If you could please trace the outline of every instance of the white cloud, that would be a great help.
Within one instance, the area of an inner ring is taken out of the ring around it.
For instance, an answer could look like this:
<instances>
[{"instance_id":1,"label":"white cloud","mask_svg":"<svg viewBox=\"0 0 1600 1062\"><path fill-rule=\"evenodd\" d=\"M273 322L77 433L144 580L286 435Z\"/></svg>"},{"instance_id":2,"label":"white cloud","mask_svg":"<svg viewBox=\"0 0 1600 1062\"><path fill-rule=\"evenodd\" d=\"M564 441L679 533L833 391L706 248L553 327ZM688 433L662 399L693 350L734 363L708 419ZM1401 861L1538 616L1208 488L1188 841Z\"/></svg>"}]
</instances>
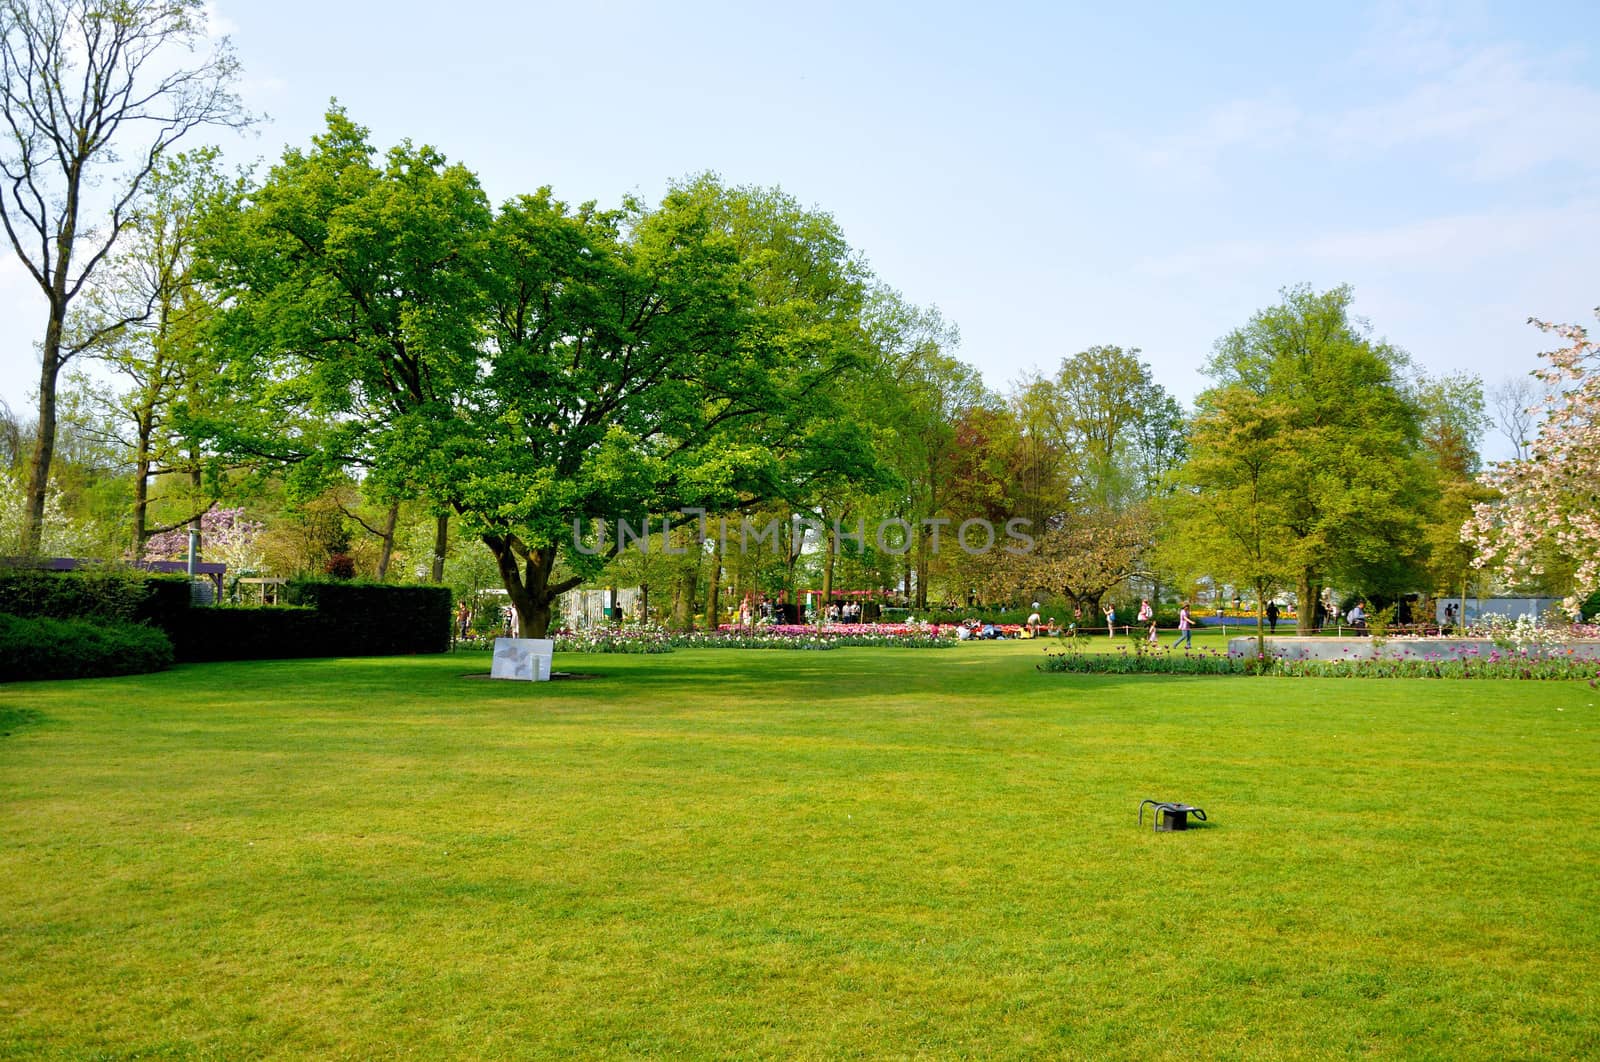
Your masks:
<instances>
[{"instance_id":1,"label":"white cloud","mask_svg":"<svg viewBox=\"0 0 1600 1062\"><path fill-rule=\"evenodd\" d=\"M1320 152L1336 162L1369 161L1410 149L1426 152L1428 167L1480 182L1504 182L1558 164L1574 166L1581 173L1600 177L1600 159L1587 132L1600 126L1600 90L1594 86L1590 63L1582 50L1532 54L1527 46L1492 37L1476 7L1444 10L1436 5L1390 5L1379 10L1367 43L1348 57L1344 79L1370 101L1375 91L1388 93L1370 102L1340 106L1299 106L1276 97L1236 98L1211 106L1190 128L1149 139L1122 139L1123 152L1141 169L1211 178L1224 158L1243 156L1256 166L1278 166L1287 150Z\"/></svg>"},{"instance_id":2,"label":"white cloud","mask_svg":"<svg viewBox=\"0 0 1600 1062\"><path fill-rule=\"evenodd\" d=\"M1211 175L1224 155L1241 150L1256 150L1282 146L1294 138L1303 119L1297 108L1276 101L1239 99L1226 102L1209 110L1195 127L1186 131L1130 145L1133 155L1148 168L1180 172L1192 176Z\"/></svg>"},{"instance_id":3,"label":"white cloud","mask_svg":"<svg viewBox=\"0 0 1600 1062\"><path fill-rule=\"evenodd\" d=\"M1583 233L1600 236L1600 204L1578 201L1564 206L1542 209L1496 211L1428 219L1392 226L1328 234L1306 243L1298 252L1313 259L1330 263L1352 262L1361 264L1418 268L1449 273L1491 259L1501 259L1526 254L1543 254Z\"/></svg>"},{"instance_id":4,"label":"white cloud","mask_svg":"<svg viewBox=\"0 0 1600 1062\"><path fill-rule=\"evenodd\" d=\"M1592 171L1598 162L1586 132L1600 124L1600 92L1581 82L1559 78L1536 68L1512 48L1482 48L1458 57L1446 68L1395 99L1347 111L1326 120L1330 141L1341 154L1357 155L1415 145L1426 145L1454 152L1447 165L1478 180L1493 181L1520 176L1551 163L1572 162Z\"/></svg>"},{"instance_id":5,"label":"white cloud","mask_svg":"<svg viewBox=\"0 0 1600 1062\"><path fill-rule=\"evenodd\" d=\"M236 34L239 30L239 25L222 13L215 0L209 0L202 6L206 19L206 36L213 41Z\"/></svg>"},{"instance_id":6,"label":"white cloud","mask_svg":"<svg viewBox=\"0 0 1600 1062\"><path fill-rule=\"evenodd\" d=\"M1304 275L1306 269L1324 267L1409 270L1440 274L1455 273L1487 263L1503 263L1525 257L1549 257L1553 249L1567 248L1576 256L1600 239L1600 202L1583 200L1552 208L1499 210L1432 218L1395 225L1324 232L1299 239L1287 237L1271 240L1240 240L1203 244L1138 262L1134 269L1151 277L1207 276L1224 271L1271 269L1290 275Z\"/></svg>"}]
</instances>

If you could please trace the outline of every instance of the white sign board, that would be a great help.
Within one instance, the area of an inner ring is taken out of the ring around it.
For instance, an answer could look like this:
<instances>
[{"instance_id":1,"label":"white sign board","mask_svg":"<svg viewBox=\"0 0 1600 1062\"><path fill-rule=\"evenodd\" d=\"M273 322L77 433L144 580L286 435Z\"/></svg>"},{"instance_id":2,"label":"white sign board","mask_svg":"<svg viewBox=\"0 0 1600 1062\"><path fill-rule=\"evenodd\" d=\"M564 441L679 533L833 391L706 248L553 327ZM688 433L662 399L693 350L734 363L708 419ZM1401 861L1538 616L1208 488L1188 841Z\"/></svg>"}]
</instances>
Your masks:
<instances>
[{"instance_id":1,"label":"white sign board","mask_svg":"<svg viewBox=\"0 0 1600 1062\"><path fill-rule=\"evenodd\" d=\"M553 654L553 639L542 639L495 638L490 678L532 681L549 681Z\"/></svg>"}]
</instances>

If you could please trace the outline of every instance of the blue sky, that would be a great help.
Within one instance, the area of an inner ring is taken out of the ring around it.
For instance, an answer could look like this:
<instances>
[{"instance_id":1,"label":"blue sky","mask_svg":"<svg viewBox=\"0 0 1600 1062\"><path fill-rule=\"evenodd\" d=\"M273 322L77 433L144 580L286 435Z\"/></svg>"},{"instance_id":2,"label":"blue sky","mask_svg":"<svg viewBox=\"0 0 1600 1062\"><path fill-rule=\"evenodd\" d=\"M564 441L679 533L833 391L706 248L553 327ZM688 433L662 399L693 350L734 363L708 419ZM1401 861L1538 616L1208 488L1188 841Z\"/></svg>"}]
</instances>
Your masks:
<instances>
[{"instance_id":1,"label":"blue sky","mask_svg":"<svg viewBox=\"0 0 1600 1062\"><path fill-rule=\"evenodd\" d=\"M271 117L251 139L224 141L228 158L241 163L308 142L333 96L385 146L405 137L432 144L475 170L495 201L548 184L564 199L612 204L629 192L656 199L671 180L712 169L730 182L775 185L834 216L883 280L917 303L936 304L963 332L961 354L1001 391L1022 373L1098 342L1140 347L1160 382L1186 401L1207 383L1198 371L1214 341L1295 283L1354 285L1357 312L1430 371L1471 370L1492 383L1530 370L1547 339L1524 322L1531 316L1590 323L1599 300L1600 130L1600 7L1591 4L1143 5L1112 12L1107 5L825 3L781 8L729 3L452 4L215 0L213 26L231 35L244 67L247 103ZM0 397L21 411L35 383L43 304L10 261L0 266Z\"/></svg>"}]
</instances>

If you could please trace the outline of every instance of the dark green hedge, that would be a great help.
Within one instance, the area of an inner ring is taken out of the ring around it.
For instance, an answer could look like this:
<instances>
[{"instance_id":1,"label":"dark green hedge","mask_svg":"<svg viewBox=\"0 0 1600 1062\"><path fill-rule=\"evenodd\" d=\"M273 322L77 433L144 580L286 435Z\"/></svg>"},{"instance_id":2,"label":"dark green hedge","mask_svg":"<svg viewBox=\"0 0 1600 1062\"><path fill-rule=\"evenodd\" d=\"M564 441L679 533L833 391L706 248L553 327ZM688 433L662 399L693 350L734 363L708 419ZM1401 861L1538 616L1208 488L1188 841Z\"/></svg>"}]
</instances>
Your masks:
<instances>
[{"instance_id":1,"label":"dark green hedge","mask_svg":"<svg viewBox=\"0 0 1600 1062\"><path fill-rule=\"evenodd\" d=\"M450 590L435 586L402 586L302 580L287 585L285 599L299 608L190 608L188 580L182 576L159 576L135 570L106 566L63 572L32 569L0 569L0 612L27 618L71 619L98 625L144 623L165 631L177 660L185 662L312 657L392 655L449 651L451 626Z\"/></svg>"},{"instance_id":2,"label":"dark green hedge","mask_svg":"<svg viewBox=\"0 0 1600 1062\"><path fill-rule=\"evenodd\" d=\"M117 621L56 619L45 617L22 617L0 613L0 681L102 677L152 672L172 666L175 648L166 634L154 627Z\"/></svg>"},{"instance_id":3,"label":"dark green hedge","mask_svg":"<svg viewBox=\"0 0 1600 1062\"><path fill-rule=\"evenodd\" d=\"M402 586L331 581L295 580L285 586L285 600L291 604L314 607L330 625L329 634L341 648L337 655L392 655L449 651L452 619L450 590L439 586Z\"/></svg>"},{"instance_id":4,"label":"dark green hedge","mask_svg":"<svg viewBox=\"0 0 1600 1062\"><path fill-rule=\"evenodd\" d=\"M444 652L450 647L451 600L448 588L295 580L285 587L284 600L293 607L237 608L203 608L190 610L175 633L178 659L189 662L249 659L397 655Z\"/></svg>"},{"instance_id":5,"label":"dark green hedge","mask_svg":"<svg viewBox=\"0 0 1600 1062\"><path fill-rule=\"evenodd\" d=\"M277 607L216 607L191 609L173 632L177 658L184 662L211 662L235 660L282 659L352 655L337 640L338 631L314 609Z\"/></svg>"},{"instance_id":6,"label":"dark green hedge","mask_svg":"<svg viewBox=\"0 0 1600 1062\"><path fill-rule=\"evenodd\" d=\"M186 576L156 575L137 570L108 565L63 571L23 568L0 568L0 612L25 617L96 620L127 623L146 623L170 630L189 608L190 592Z\"/></svg>"}]
</instances>

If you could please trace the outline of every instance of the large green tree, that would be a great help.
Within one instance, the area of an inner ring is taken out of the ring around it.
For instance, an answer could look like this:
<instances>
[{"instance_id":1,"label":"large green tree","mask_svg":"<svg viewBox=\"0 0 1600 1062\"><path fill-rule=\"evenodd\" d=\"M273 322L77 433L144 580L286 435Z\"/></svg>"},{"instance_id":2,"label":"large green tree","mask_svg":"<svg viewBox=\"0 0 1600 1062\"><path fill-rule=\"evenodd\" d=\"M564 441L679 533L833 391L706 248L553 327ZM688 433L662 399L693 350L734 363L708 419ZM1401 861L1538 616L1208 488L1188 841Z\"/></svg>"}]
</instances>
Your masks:
<instances>
[{"instance_id":1,"label":"large green tree","mask_svg":"<svg viewBox=\"0 0 1600 1062\"><path fill-rule=\"evenodd\" d=\"M1426 554L1423 524L1431 485L1421 457L1419 413L1400 379L1408 360L1402 351L1370 337L1370 327L1349 312L1354 293L1347 286L1319 293L1304 285L1283 290L1283 302L1256 313L1248 324L1218 341L1207 369L1219 389L1240 389L1256 397L1282 424L1273 434L1282 441L1283 461L1274 474L1273 501L1285 532L1282 545L1299 599L1299 626L1309 632L1321 590L1331 582L1360 592L1395 594L1411 589L1427 577L1420 566ZM1223 396L1208 393L1203 402L1221 409Z\"/></svg>"},{"instance_id":2,"label":"large green tree","mask_svg":"<svg viewBox=\"0 0 1600 1062\"><path fill-rule=\"evenodd\" d=\"M1450 373L1435 377L1420 376L1412 388L1420 413L1424 463L1435 484L1425 532L1431 581L1430 590L1456 594L1464 610L1468 583L1479 575L1471 565L1477 551L1461 539L1460 528L1471 517L1474 505L1492 500L1496 493L1475 480L1481 468L1479 445L1491 422L1487 414L1482 380L1467 373Z\"/></svg>"},{"instance_id":3,"label":"large green tree","mask_svg":"<svg viewBox=\"0 0 1600 1062\"><path fill-rule=\"evenodd\" d=\"M345 467L358 466L373 497L420 497L456 512L460 529L486 545L527 634L547 630L554 600L614 556L621 536L595 543L593 520L619 518L635 524L692 506L715 512L784 493L820 450L793 441L821 429L815 400L853 355L798 298L758 297L772 270L803 276L820 258L839 264L843 245L823 244L805 226L756 238L733 220L742 196L706 179L675 187L658 207L570 208L545 191L515 198L493 213L471 173L427 148L401 144L378 166L366 133L336 109L310 152L292 151L218 223L209 256L230 304L218 335L239 385L268 416L230 418L234 445L292 463L306 485L320 484ZM809 241L817 255L809 260L792 245Z\"/></svg>"},{"instance_id":4,"label":"large green tree","mask_svg":"<svg viewBox=\"0 0 1600 1062\"><path fill-rule=\"evenodd\" d=\"M1291 436L1289 410L1276 399L1263 397L1245 387L1212 389L1201 396L1200 409L1189 438L1189 457L1175 478L1175 491L1162 502L1169 528L1162 547L1173 566L1253 588L1256 602L1266 602L1271 592L1292 580L1306 559L1296 553L1291 502L1299 463ZM1257 612L1258 651L1264 652L1263 616Z\"/></svg>"}]
</instances>

